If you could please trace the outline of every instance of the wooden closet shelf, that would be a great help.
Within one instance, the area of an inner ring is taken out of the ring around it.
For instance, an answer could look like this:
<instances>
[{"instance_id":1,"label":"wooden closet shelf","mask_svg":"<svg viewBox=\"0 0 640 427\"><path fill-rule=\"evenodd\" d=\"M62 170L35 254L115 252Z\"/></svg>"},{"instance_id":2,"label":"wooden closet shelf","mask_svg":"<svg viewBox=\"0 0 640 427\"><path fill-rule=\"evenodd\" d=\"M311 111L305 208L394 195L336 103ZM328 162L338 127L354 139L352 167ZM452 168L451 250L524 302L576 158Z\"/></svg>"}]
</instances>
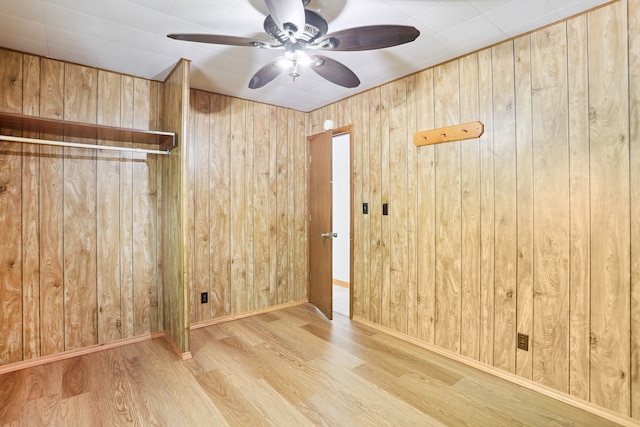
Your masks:
<instances>
[{"instance_id":1,"label":"wooden closet shelf","mask_svg":"<svg viewBox=\"0 0 640 427\"><path fill-rule=\"evenodd\" d=\"M22 132L38 132L42 134L54 135L64 137L84 138L100 140L123 142L131 142L137 144L145 144L157 146L159 150L167 151L177 146L177 138L175 133L167 132L124 128L68 121L0 112L0 133L4 133L8 130Z\"/></svg>"}]
</instances>

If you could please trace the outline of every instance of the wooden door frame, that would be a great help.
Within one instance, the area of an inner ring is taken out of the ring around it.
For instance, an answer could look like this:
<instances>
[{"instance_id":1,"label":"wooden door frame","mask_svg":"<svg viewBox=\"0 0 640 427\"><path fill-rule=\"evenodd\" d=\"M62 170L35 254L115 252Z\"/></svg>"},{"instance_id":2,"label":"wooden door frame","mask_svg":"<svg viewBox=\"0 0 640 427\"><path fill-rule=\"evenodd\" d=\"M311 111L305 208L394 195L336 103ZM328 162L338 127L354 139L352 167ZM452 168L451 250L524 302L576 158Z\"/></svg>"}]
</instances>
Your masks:
<instances>
[{"instance_id":1,"label":"wooden door frame","mask_svg":"<svg viewBox=\"0 0 640 427\"><path fill-rule=\"evenodd\" d=\"M353 176L354 170L353 165L354 153L353 130L353 125L348 125L335 129L331 129L332 137L349 134L349 159L350 203L350 249L349 262L350 266L349 303L349 319L353 319L353 275L354 270L353 266L354 254L354 213L355 209L354 202L354 181ZM310 173L307 169L307 210L306 214L307 232L307 269L309 269L310 261L310 254L309 237L310 229L308 226L308 220L310 213L311 194L310 190ZM309 272L306 279L307 302L309 302L310 289ZM309 137L313 135L307 135L307 153L310 153L310 146ZM308 163L308 155L306 160Z\"/></svg>"}]
</instances>

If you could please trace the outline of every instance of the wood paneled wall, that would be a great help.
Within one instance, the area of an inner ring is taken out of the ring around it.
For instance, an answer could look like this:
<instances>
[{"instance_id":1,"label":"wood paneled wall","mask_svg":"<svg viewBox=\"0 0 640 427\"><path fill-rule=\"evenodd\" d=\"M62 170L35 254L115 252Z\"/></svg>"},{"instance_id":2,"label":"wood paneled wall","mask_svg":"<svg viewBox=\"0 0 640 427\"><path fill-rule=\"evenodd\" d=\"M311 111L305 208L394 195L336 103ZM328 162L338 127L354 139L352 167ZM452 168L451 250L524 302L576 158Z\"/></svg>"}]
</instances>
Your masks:
<instances>
[{"instance_id":1,"label":"wood paneled wall","mask_svg":"<svg viewBox=\"0 0 640 427\"><path fill-rule=\"evenodd\" d=\"M354 125L354 315L392 328L430 343L636 418L640 418L640 222L640 0L619 1L589 13L385 85L309 113L307 133L321 133L324 119L333 119L337 126ZM414 132L481 119L486 131L480 139L416 148L412 143ZM516 350L516 332L530 335L530 351ZM371 204L370 215L359 214L362 201ZM381 203L389 202L389 216L381 216Z\"/></svg>"},{"instance_id":2,"label":"wood paneled wall","mask_svg":"<svg viewBox=\"0 0 640 427\"><path fill-rule=\"evenodd\" d=\"M304 113L240 99L193 90L191 94L191 136L188 148L194 159L190 166L192 217L191 246L195 249L190 261L191 305L191 322L199 322L299 300L306 298L307 269L306 262L306 145ZM209 303L201 304L199 295L208 291Z\"/></svg>"},{"instance_id":3,"label":"wood paneled wall","mask_svg":"<svg viewBox=\"0 0 640 427\"><path fill-rule=\"evenodd\" d=\"M0 146L0 296L0 365L166 328L181 349L188 352L188 324L306 298L306 135L321 132L324 119L333 119L338 127L353 125L354 163L354 315L392 328L438 346L640 419L640 42L640 0L625 0L388 84L306 114L234 98L197 91L188 92L188 61L182 61L164 84L0 49L0 107L2 111L129 127L178 131L181 151L161 161L154 156L5 143ZM480 139L416 148L413 143L414 132L479 119L486 125ZM516 350L516 332L530 335L530 351ZM359 214L362 201L371 204L370 215ZM199 304L200 291L210 293L209 304ZM389 216L381 216L381 203L389 203Z\"/></svg>"},{"instance_id":4,"label":"wood paneled wall","mask_svg":"<svg viewBox=\"0 0 640 427\"><path fill-rule=\"evenodd\" d=\"M15 362L162 329L161 308L158 303L158 196L162 181L156 156L0 142L0 292L2 308L0 312L0 364ZM145 129L157 129L161 126L159 104L164 89L161 83L0 49L0 111L84 122ZM23 135L59 140L60 135Z\"/></svg>"}]
</instances>

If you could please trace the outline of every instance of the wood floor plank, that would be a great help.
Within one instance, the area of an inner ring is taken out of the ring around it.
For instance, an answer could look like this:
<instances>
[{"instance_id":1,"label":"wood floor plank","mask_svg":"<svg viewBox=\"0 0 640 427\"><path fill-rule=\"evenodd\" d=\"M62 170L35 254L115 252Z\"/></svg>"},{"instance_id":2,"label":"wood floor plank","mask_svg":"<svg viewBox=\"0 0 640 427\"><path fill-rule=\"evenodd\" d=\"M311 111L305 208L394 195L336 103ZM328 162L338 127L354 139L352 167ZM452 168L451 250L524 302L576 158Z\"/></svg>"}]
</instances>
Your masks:
<instances>
[{"instance_id":1,"label":"wood floor plank","mask_svg":"<svg viewBox=\"0 0 640 427\"><path fill-rule=\"evenodd\" d=\"M310 426L314 424L293 406L292 406L267 383L263 380L259 379L249 385L241 387L247 398L257 406L267 419L274 425L281 425Z\"/></svg>"},{"instance_id":2,"label":"wood floor plank","mask_svg":"<svg viewBox=\"0 0 640 427\"><path fill-rule=\"evenodd\" d=\"M149 393L155 393L155 390L162 388L166 390L170 396L169 400L164 402L163 410L161 419L164 419L164 411L171 411L170 415L180 418L174 411L178 410L185 420L180 424L171 425L210 426L210 425L223 426L228 425L218 407L211 404L205 391L200 387L196 386L197 381L189 372L187 366L175 358L173 350L165 340L156 340L156 343L145 342L146 347L144 354L149 359L141 363L152 363L148 368L151 375L157 377L158 385L149 389ZM168 404L172 408L165 408Z\"/></svg>"},{"instance_id":3,"label":"wood floor plank","mask_svg":"<svg viewBox=\"0 0 640 427\"><path fill-rule=\"evenodd\" d=\"M214 404L219 407L225 418L239 424L257 426L265 426L270 424L262 417L260 412L236 385L234 384L232 379L228 378L222 371L214 370L198 376L195 378Z\"/></svg>"},{"instance_id":4,"label":"wood floor plank","mask_svg":"<svg viewBox=\"0 0 640 427\"><path fill-rule=\"evenodd\" d=\"M103 395L112 397L108 399L100 399L98 403L101 413L108 414L115 425L138 425L158 423L158 419L151 416L146 405L140 405L136 402L144 396L137 394L127 375L127 366L120 352L113 352L103 352L92 355L92 367L99 367L100 372L104 372L104 375L95 376L96 388Z\"/></svg>"},{"instance_id":5,"label":"wood floor plank","mask_svg":"<svg viewBox=\"0 0 640 427\"><path fill-rule=\"evenodd\" d=\"M339 367L318 358L313 364L328 374L332 381L341 386L341 393L337 396L340 400L348 402L355 407L368 407L356 419L360 418L363 422L358 424L367 424L363 421L368 420L370 424L380 424L393 425L397 420L401 419L405 425L434 425L438 422L402 400L392 398L383 390L374 386L352 370Z\"/></svg>"},{"instance_id":6,"label":"wood floor plank","mask_svg":"<svg viewBox=\"0 0 640 427\"><path fill-rule=\"evenodd\" d=\"M193 359L183 362L176 357L167 341L159 338L0 375L0 425L98 425L275 426L317 426L488 425L566 426L571 425L616 425L579 409L460 363L341 316L329 322L311 305L305 304L261 315L197 329L191 333Z\"/></svg>"}]
</instances>

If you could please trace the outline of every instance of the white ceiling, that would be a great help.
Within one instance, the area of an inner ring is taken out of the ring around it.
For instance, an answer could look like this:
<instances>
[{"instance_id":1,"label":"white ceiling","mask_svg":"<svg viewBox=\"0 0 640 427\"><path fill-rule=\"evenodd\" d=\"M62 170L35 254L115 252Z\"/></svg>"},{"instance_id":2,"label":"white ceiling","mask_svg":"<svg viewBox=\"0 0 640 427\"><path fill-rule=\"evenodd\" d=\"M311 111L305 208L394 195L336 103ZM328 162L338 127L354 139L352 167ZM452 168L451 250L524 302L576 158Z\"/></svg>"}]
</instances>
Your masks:
<instances>
[{"instance_id":1,"label":"white ceiling","mask_svg":"<svg viewBox=\"0 0 640 427\"><path fill-rule=\"evenodd\" d=\"M252 75L282 52L243 47L211 45L173 40L166 37L167 33L207 33L267 39L262 27L267 10L263 0L0 0L0 46L26 52L137 76L162 80L180 57L192 60L191 87L308 112L370 88L557 21L607 2L602 0L312 0L308 7L319 12L329 23L329 32L360 26L382 24L414 25L421 33L417 40L408 44L375 51L323 53L350 67L362 81L358 88L348 89L327 82L310 70L306 70L294 83L285 72L263 88L252 90L247 87Z\"/></svg>"}]
</instances>

